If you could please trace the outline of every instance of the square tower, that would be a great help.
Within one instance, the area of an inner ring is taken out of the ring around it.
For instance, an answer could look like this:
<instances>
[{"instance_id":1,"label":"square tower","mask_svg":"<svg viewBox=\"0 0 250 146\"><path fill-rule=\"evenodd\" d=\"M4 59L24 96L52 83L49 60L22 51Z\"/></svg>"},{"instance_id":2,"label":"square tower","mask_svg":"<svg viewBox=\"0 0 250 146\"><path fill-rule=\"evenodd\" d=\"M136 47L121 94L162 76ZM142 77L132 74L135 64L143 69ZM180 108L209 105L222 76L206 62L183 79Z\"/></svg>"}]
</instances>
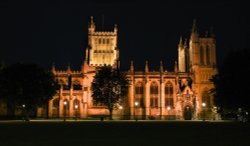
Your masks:
<instances>
[{"instance_id":1,"label":"square tower","mask_svg":"<svg viewBox=\"0 0 250 146\"><path fill-rule=\"evenodd\" d=\"M112 31L96 31L94 21L92 16L89 24L88 31L88 47L86 51L86 58L88 61L89 66L101 66L108 65L113 66L119 59L119 51L117 47L117 36L118 30L117 25L114 26L114 30Z\"/></svg>"}]
</instances>

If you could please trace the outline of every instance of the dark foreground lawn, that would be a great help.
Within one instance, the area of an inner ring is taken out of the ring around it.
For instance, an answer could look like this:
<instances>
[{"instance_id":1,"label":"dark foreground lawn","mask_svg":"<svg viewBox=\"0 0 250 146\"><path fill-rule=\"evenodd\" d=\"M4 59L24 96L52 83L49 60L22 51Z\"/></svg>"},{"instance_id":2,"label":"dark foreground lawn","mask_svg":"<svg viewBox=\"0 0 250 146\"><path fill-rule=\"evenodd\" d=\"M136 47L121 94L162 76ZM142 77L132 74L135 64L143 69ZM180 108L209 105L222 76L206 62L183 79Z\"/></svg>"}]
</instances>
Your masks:
<instances>
[{"instance_id":1,"label":"dark foreground lawn","mask_svg":"<svg viewBox=\"0 0 250 146\"><path fill-rule=\"evenodd\" d=\"M233 122L166 122L162 121L158 122L132 122L134 121L126 122L110 122L106 121L102 122L97 121L95 122L86 122L80 121L82 122L0 122L0 146L68 146L105 146L103 145L118 146L124 145L129 146L143 146L147 145L158 146L179 146L183 145L198 146L237 146L250 145L250 124L237 123Z\"/></svg>"}]
</instances>

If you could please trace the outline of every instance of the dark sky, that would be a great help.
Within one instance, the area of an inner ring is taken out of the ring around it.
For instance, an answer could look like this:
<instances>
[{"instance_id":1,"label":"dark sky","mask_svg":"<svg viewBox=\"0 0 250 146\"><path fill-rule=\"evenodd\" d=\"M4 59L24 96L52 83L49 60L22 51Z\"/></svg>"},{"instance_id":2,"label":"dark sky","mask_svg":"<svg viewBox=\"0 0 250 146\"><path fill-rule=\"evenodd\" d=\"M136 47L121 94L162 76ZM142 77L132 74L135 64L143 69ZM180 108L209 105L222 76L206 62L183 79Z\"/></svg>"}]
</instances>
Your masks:
<instances>
[{"instance_id":1,"label":"dark sky","mask_svg":"<svg viewBox=\"0 0 250 146\"><path fill-rule=\"evenodd\" d=\"M229 50L247 48L249 43L249 26L247 10L247 5L238 0L227 0L219 1L207 0L203 1L195 0L167 0L163 1L157 0L148 0L148 2L140 0L104 0L100 1L94 0L62 0L58 1L44 0L25 1L19 0L1 2L0 15L0 35L1 39L0 46L0 60L7 64L20 62L27 63L37 63L49 69L54 61L57 68L63 69L70 63L74 68L79 70L84 58L85 49L87 45L87 26L90 16L94 16L96 22L97 28L104 28L107 30L111 30L116 22L118 24L119 32L119 42L120 54L122 68L128 69L130 60L134 60L135 68L144 68L145 59L149 61L149 67L158 71L159 61L162 60L167 70L172 70L174 62L177 58L177 47L180 36L189 37L193 19L196 18L199 31L202 34L212 26L216 35L218 59L219 63Z\"/></svg>"}]
</instances>

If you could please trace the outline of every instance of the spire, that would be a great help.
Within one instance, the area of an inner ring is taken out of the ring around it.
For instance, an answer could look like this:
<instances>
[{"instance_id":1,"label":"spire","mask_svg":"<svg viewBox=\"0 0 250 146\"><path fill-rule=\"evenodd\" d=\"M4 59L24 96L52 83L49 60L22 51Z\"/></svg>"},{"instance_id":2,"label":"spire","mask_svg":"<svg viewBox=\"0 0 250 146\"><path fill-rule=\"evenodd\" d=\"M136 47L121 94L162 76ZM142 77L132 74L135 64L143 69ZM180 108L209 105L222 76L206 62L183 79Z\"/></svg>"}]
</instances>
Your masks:
<instances>
[{"instance_id":1,"label":"spire","mask_svg":"<svg viewBox=\"0 0 250 146\"><path fill-rule=\"evenodd\" d=\"M67 72L70 73L71 71L70 63L69 63L67 68Z\"/></svg>"},{"instance_id":2,"label":"spire","mask_svg":"<svg viewBox=\"0 0 250 146\"><path fill-rule=\"evenodd\" d=\"M209 34L211 37L215 37L213 26L211 26L210 29Z\"/></svg>"},{"instance_id":3,"label":"spire","mask_svg":"<svg viewBox=\"0 0 250 146\"><path fill-rule=\"evenodd\" d=\"M55 73L56 72L55 63L53 63L52 66L52 73Z\"/></svg>"},{"instance_id":4,"label":"spire","mask_svg":"<svg viewBox=\"0 0 250 146\"><path fill-rule=\"evenodd\" d=\"M130 68L130 72L134 72L134 68L133 61L131 59Z\"/></svg>"},{"instance_id":5,"label":"spire","mask_svg":"<svg viewBox=\"0 0 250 146\"><path fill-rule=\"evenodd\" d=\"M118 27L116 23L114 26L114 32L117 33L118 31Z\"/></svg>"},{"instance_id":6,"label":"spire","mask_svg":"<svg viewBox=\"0 0 250 146\"><path fill-rule=\"evenodd\" d=\"M183 46L184 44L184 48L187 48L188 44L187 46L187 39L185 39Z\"/></svg>"},{"instance_id":7,"label":"spire","mask_svg":"<svg viewBox=\"0 0 250 146\"><path fill-rule=\"evenodd\" d=\"M88 48L86 49L85 60L88 61Z\"/></svg>"},{"instance_id":8,"label":"spire","mask_svg":"<svg viewBox=\"0 0 250 146\"><path fill-rule=\"evenodd\" d=\"M89 26L89 33L93 33L95 30L95 24L93 18L93 16L91 16Z\"/></svg>"},{"instance_id":9,"label":"spire","mask_svg":"<svg viewBox=\"0 0 250 146\"><path fill-rule=\"evenodd\" d=\"M148 72L149 71L148 62L149 61L146 61L145 68L145 72Z\"/></svg>"},{"instance_id":10,"label":"spire","mask_svg":"<svg viewBox=\"0 0 250 146\"><path fill-rule=\"evenodd\" d=\"M163 66L163 62L161 60L160 62L160 72L164 72Z\"/></svg>"},{"instance_id":11,"label":"spire","mask_svg":"<svg viewBox=\"0 0 250 146\"><path fill-rule=\"evenodd\" d=\"M94 23L93 16L91 16L90 25L96 25Z\"/></svg>"},{"instance_id":12,"label":"spire","mask_svg":"<svg viewBox=\"0 0 250 146\"><path fill-rule=\"evenodd\" d=\"M174 68L175 72L179 72L178 71L177 61L175 61L175 63Z\"/></svg>"},{"instance_id":13,"label":"spire","mask_svg":"<svg viewBox=\"0 0 250 146\"><path fill-rule=\"evenodd\" d=\"M179 45L177 46L182 47L183 45L182 40L182 36L180 36Z\"/></svg>"},{"instance_id":14,"label":"spire","mask_svg":"<svg viewBox=\"0 0 250 146\"><path fill-rule=\"evenodd\" d=\"M196 19L193 20L192 33L196 33L197 32Z\"/></svg>"}]
</instances>

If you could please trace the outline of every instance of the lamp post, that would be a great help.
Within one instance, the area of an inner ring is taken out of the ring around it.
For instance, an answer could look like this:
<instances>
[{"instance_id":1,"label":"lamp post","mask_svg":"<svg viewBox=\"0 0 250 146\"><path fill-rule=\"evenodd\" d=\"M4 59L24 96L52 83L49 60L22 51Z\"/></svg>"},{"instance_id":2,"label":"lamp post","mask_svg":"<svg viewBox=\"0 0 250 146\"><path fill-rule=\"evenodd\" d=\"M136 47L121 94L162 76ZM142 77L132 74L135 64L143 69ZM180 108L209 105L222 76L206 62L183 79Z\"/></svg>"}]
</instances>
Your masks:
<instances>
[{"instance_id":1,"label":"lamp post","mask_svg":"<svg viewBox=\"0 0 250 146\"><path fill-rule=\"evenodd\" d=\"M136 109L139 104L136 100L135 104L134 112L135 120L137 121L136 111L135 110L136 110L135 107Z\"/></svg>"},{"instance_id":2,"label":"lamp post","mask_svg":"<svg viewBox=\"0 0 250 146\"><path fill-rule=\"evenodd\" d=\"M203 102L202 104L203 110L203 121L205 121L205 111L206 103Z\"/></svg>"},{"instance_id":3,"label":"lamp post","mask_svg":"<svg viewBox=\"0 0 250 146\"><path fill-rule=\"evenodd\" d=\"M167 106L168 115L168 119L170 119L170 117L169 113L171 109L171 107L169 106Z\"/></svg>"},{"instance_id":4,"label":"lamp post","mask_svg":"<svg viewBox=\"0 0 250 146\"><path fill-rule=\"evenodd\" d=\"M22 106L23 117L23 121L27 120L25 119L26 113L25 109L26 105L24 103Z\"/></svg>"},{"instance_id":5,"label":"lamp post","mask_svg":"<svg viewBox=\"0 0 250 146\"><path fill-rule=\"evenodd\" d=\"M77 122L77 118L78 110L79 107L76 103L75 108L75 119Z\"/></svg>"},{"instance_id":6,"label":"lamp post","mask_svg":"<svg viewBox=\"0 0 250 146\"><path fill-rule=\"evenodd\" d=\"M65 101L63 102L64 106L64 121L66 121L66 111L67 101Z\"/></svg>"},{"instance_id":7,"label":"lamp post","mask_svg":"<svg viewBox=\"0 0 250 146\"><path fill-rule=\"evenodd\" d=\"M120 119L122 119L122 111L123 107L121 106L119 106L120 114Z\"/></svg>"}]
</instances>

